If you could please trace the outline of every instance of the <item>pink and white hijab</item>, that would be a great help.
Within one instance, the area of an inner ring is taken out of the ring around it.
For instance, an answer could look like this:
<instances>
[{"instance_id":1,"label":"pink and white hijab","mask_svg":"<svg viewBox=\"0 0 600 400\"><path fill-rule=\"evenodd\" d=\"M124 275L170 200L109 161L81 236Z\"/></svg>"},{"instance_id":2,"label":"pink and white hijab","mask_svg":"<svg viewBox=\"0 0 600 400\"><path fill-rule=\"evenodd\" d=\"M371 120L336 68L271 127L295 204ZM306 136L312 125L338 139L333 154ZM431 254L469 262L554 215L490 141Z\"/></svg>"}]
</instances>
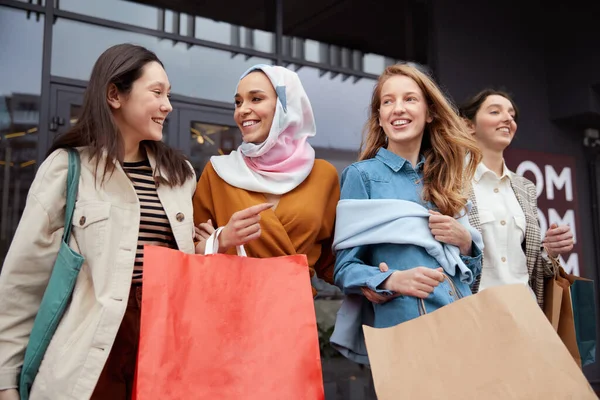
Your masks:
<instances>
[{"instance_id":1,"label":"pink and white hijab","mask_svg":"<svg viewBox=\"0 0 600 400\"><path fill-rule=\"evenodd\" d=\"M315 151L306 140L316 134L315 120L310 102L298 76L295 72L280 66L257 65L252 67L243 74L240 80L253 71L259 70L265 73L273 85L278 97L274 119L267 139L261 144L244 143L236 150L227 155L211 157L211 162L217 174L230 185L250 191L277 195L281 195L291 191L303 182L310 173L314 165Z\"/></svg>"}]
</instances>

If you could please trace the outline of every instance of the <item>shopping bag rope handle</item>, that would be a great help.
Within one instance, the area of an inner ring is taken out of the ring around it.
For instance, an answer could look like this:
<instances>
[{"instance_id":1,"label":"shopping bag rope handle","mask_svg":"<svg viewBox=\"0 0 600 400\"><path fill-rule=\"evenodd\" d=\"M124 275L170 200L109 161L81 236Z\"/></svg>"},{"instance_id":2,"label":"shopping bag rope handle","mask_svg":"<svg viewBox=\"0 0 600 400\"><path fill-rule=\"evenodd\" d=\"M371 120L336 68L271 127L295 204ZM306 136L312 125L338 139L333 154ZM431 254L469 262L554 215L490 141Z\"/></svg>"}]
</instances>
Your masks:
<instances>
[{"instance_id":1,"label":"shopping bag rope handle","mask_svg":"<svg viewBox=\"0 0 600 400\"><path fill-rule=\"evenodd\" d=\"M543 247L547 254L548 258L554 267L555 278L557 278L560 274L560 269L561 265L558 256L556 257L551 256L546 246L544 245Z\"/></svg>"},{"instance_id":2,"label":"shopping bag rope handle","mask_svg":"<svg viewBox=\"0 0 600 400\"><path fill-rule=\"evenodd\" d=\"M443 273L444 277L444 280L447 280L454 293L455 300L459 300L463 297L459 295L459 294L458 290L455 285L451 278L445 273ZM427 314L426 305L425 307L424 299L419 297L418 301L419 315L421 316Z\"/></svg>"},{"instance_id":3,"label":"shopping bag rope handle","mask_svg":"<svg viewBox=\"0 0 600 400\"><path fill-rule=\"evenodd\" d=\"M206 242L205 247L205 255L216 254L218 253L218 249L219 245L218 238L222 231L224 227L220 227L214 231L209 237ZM237 255L243 257L247 257L247 254L242 244L241 246L236 246Z\"/></svg>"}]
</instances>

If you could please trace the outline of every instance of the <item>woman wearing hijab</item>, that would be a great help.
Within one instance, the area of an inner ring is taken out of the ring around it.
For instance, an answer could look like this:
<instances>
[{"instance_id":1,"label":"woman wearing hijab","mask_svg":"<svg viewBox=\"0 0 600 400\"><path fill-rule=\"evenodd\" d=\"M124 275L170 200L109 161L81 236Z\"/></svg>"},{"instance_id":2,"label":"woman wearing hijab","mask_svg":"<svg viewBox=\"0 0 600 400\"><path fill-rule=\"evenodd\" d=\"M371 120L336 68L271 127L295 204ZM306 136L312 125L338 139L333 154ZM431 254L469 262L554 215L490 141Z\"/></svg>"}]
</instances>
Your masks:
<instances>
[{"instance_id":1,"label":"woman wearing hijab","mask_svg":"<svg viewBox=\"0 0 600 400\"><path fill-rule=\"evenodd\" d=\"M194 198L194 219L203 239L197 244L196 253L203 253L205 240L218 227L224 227L218 239L220 252L235 251L235 246L244 245L249 257L263 258L301 254L307 255L311 278L314 274L332 284L333 260L331 249L334 230L336 206L340 196L339 183L336 169L325 160L316 159L314 150L307 140L316 134L315 120L310 102L297 74L281 66L256 65L244 73L239 81L235 97L234 119L242 134L243 144L229 155L213 156L201 175Z\"/></svg>"}]
</instances>

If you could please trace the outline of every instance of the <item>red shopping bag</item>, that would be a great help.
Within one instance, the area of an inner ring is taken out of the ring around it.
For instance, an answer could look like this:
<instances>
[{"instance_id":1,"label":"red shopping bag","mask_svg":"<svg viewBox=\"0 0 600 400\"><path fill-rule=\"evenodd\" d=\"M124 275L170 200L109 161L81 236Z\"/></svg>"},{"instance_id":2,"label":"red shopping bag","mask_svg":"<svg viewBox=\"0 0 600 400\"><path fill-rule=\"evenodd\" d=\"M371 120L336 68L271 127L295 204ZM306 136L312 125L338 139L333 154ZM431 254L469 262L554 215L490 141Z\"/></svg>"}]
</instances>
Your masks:
<instances>
[{"instance_id":1,"label":"red shopping bag","mask_svg":"<svg viewBox=\"0 0 600 400\"><path fill-rule=\"evenodd\" d=\"M263 259L218 254L206 255L192 255L160 247L146 246L144 252L144 273L141 320L141 327L136 388L138 400L159 399L164 400L196 399L225 400L232 399L323 400L324 396L316 320L306 257L302 255Z\"/></svg>"}]
</instances>

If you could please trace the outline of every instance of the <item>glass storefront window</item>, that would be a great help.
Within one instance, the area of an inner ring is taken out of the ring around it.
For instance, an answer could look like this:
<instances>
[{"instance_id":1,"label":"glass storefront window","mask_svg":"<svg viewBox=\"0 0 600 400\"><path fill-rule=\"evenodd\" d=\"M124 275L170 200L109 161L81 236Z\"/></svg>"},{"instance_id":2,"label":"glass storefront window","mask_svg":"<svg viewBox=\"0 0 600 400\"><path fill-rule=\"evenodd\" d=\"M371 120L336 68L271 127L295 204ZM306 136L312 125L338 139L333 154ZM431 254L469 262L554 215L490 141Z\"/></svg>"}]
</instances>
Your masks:
<instances>
[{"instance_id":1,"label":"glass storefront window","mask_svg":"<svg viewBox=\"0 0 600 400\"><path fill-rule=\"evenodd\" d=\"M320 58L319 47L319 42L313 40L307 39L305 41L305 46L304 50L305 54L305 58L307 61L316 62L321 62Z\"/></svg>"},{"instance_id":2,"label":"glass storefront window","mask_svg":"<svg viewBox=\"0 0 600 400\"><path fill-rule=\"evenodd\" d=\"M38 5L44 6L45 4L45 0L35 0L37 1L33 1L33 4ZM25 3L32 3L32 1L30 0L15 0Z\"/></svg>"},{"instance_id":3,"label":"glass storefront window","mask_svg":"<svg viewBox=\"0 0 600 400\"><path fill-rule=\"evenodd\" d=\"M241 133L237 127L222 125L210 124L197 121L192 121L189 128L190 148L191 148L190 157L190 161L194 167L198 178L200 177L204 167L209 161L211 156L216 155L228 154L242 144Z\"/></svg>"},{"instance_id":4,"label":"glass storefront window","mask_svg":"<svg viewBox=\"0 0 600 400\"><path fill-rule=\"evenodd\" d=\"M100 1L94 0L60 0L59 7L62 10L69 11L82 14L143 27L153 29L158 29L158 23L159 9L155 7L134 2L119 0L104 0ZM167 19L165 17L165 25L169 26Z\"/></svg>"},{"instance_id":5,"label":"glass storefront window","mask_svg":"<svg viewBox=\"0 0 600 400\"><path fill-rule=\"evenodd\" d=\"M37 154L37 143L40 132L39 123L44 16L40 15L39 19L28 17L27 12L10 8L0 7L0 61L0 135L0 266L3 260L24 208L28 189L34 177Z\"/></svg>"},{"instance_id":6,"label":"glass storefront window","mask_svg":"<svg viewBox=\"0 0 600 400\"><path fill-rule=\"evenodd\" d=\"M195 35L196 38L224 44L232 44L232 26L228 23L216 21L210 19L196 16L195 19L196 30Z\"/></svg>"},{"instance_id":7,"label":"glass storefront window","mask_svg":"<svg viewBox=\"0 0 600 400\"><path fill-rule=\"evenodd\" d=\"M122 0L105 0L101 1L89 0L61 0L58 7L63 10L142 27L157 30L164 30L164 32L188 35L188 19L190 15L183 13L177 14L174 10L160 8L135 2ZM248 35L252 37L253 45L246 43L244 30L245 28L233 26L226 22L217 21L199 16L192 16L194 20L194 30L192 36L196 38L224 44L235 44L233 31L240 29L240 39L238 45L266 52L273 52L273 33L257 30L251 31ZM174 28L175 18L179 18L179 31L175 33ZM162 24L158 22L162 20Z\"/></svg>"},{"instance_id":8,"label":"glass storefront window","mask_svg":"<svg viewBox=\"0 0 600 400\"><path fill-rule=\"evenodd\" d=\"M362 71L366 73L377 75L383 72L385 68L386 60L384 56L371 53L363 54L362 61ZM308 61L321 63L326 62L321 56L321 44L315 40L306 39L304 42L304 59Z\"/></svg>"},{"instance_id":9,"label":"glass storefront window","mask_svg":"<svg viewBox=\"0 0 600 400\"><path fill-rule=\"evenodd\" d=\"M274 33L260 30L254 30L243 27L235 26L225 22L215 21L208 18L199 17L195 17L195 37L201 39L219 43L235 45L268 53L274 52Z\"/></svg>"},{"instance_id":10,"label":"glass storefront window","mask_svg":"<svg viewBox=\"0 0 600 400\"><path fill-rule=\"evenodd\" d=\"M70 107L70 117L69 121L70 125L71 126L75 125L80 115L82 106L80 105L76 105L72 104Z\"/></svg>"},{"instance_id":11,"label":"glass storefront window","mask_svg":"<svg viewBox=\"0 0 600 400\"><path fill-rule=\"evenodd\" d=\"M369 53L364 55L363 63L364 67L364 72L379 75L377 74L381 74L386 67L385 62L386 64L385 56Z\"/></svg>"},{"instance_id":12,"label":"glass storefront window","mask_svg":"<svg viewBox=\"0 0 600 400\"><path fill-rule=\"evenodd\" d=\"M264 31L260 30L253 30L254 40L254 49L259 51L271 53L275 52L274 45L275 35L271 32Z\"/></svg>"},{"instance_id":13,"label":"glass storefront window","mask_svg":"<svg viewBox=\"0 0 600 400\"><path fill-rule=\"evenodd\" d=\"M297 72L310 100L315 115L317 130L316 136L310 139L311 144L317 147L341 150L358 151L361 141L362 130L367 118L369 104L375 81L368 79L362 79L355 83L351 77L343 82L341 74L331 80L329 72L321 77L318 69L310 67L303 67Z\"/></svg>"},{"instance_id":14,"label":"glass storefront window","mask_svg":"<svg viewBox=\"0 0 600 400\"><path fill-rule=\"evenodd\" d=\"M164 64L172 86L172 93L192 97L232 103L234 91L240 76L250 66L260 63L272 64L271 60L254 57L247 59L241 55L233 57L230 52L194 46L189 48L185 43L174 44L170 41L146 35L91 25L58 18L54 26L54 34L51 71L52 75L82 80L87 80L97 57L110 46L121 43L135 43L155 51ZM78 37L78 41L71 41L72 37Z\"/></svg>"}]
</instances>

